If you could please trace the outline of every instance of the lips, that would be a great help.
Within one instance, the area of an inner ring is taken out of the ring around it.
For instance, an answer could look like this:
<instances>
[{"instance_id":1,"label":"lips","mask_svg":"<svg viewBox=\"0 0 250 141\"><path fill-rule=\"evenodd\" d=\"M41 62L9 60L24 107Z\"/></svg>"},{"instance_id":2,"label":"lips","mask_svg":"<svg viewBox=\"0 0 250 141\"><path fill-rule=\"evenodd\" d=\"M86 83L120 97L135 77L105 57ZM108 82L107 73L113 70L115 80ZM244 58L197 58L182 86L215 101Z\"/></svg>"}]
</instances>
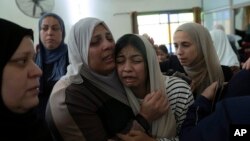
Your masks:
<instances>
[{"instance_id":1,"label":"lips","mask_svg":"<svg viewBox=\"0 0 250 141\"><path fill-rule=\"evenodd\" d=\"M51 43L55 41L54 39L47 39L46 42Z\"/></svg>"},{"instance_id":2,"label":"lips","mask_svg":"<svg viewBox=\"0 0 250 141\"><path fill-rule=\"evenodd\" d=\"M113 62L114 60L114 59L113 55L108 55L106 56L102 59L106 62Z\"/></svg>"},{"instance_id":3,"label":"lips","mask_svg":"<svg viewBox=\"0 0 250 141\"><path fill-rule=\"evenodd\" d=\"M28 91L35 95L38 95L39 91L39 85L35 85L37 86L34 86L28 89L27 91Z\"/></svg>"},{"instance_id":4,"label":"lips","mask_svg":"<svg viewBox=\"0 0 250 141\"><path fill-rule=\"evenodd\" d=\"M122 78L125 83L133 83L135 81L135 77L129 76L126 76L122 77Z\"/></svg>"}]
</instances>

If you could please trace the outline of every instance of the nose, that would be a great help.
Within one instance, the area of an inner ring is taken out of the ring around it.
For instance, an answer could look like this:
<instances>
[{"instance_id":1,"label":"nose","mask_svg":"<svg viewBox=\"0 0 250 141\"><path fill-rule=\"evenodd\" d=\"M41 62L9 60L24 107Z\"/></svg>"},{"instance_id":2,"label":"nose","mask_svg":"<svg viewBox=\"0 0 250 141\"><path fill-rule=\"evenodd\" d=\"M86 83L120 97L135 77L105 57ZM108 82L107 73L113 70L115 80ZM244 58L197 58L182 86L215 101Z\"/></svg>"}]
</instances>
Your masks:
<instances>
[{"instance_id":1,"label":"nose","mask_svg":"<svg viewBox=\"0 0 250 141\"><path fill-rule=\"evenodd\" d=\"M103 50L107 50L114 49L115 45L114 41L110 41L106 39L105 38L103 45Z\"/></svg>"},{"instance_id":2,"label":"nose","mask_svg":"<svg viewBox=\"0 0 250 141\"><path fill-rule=\"evenodd\" d=\"M131 65L127 60L124 64L123 69L123 71L128 72L132 71L132 66Z\"/></svg>"},{"instance_id":3,"label":"nose","mask_svg":"<svg viewBox=\"0 0 250 141\"><path fill-rule=\"evenodd\" d=\"M28 72L29 77L40 77L42 74L42 70L38 67L40 66L36 65L36 64L33 60L31 66L29 73Z\"/></svg>"},{"instance_id":4,"label":"nose","mask_svg":"<svg viewBox=\"0 0 250 141\"><path fill-rule=\"evenodd\" d=\"M49 35L53 34L54 31L53 30L50 26L47 31L48 36Z\"/></svg>"},{"instance_id":5,"label":"nose","mask_svg":"<svg viewBox=\"0 0 250 141\"><path fill-rule=\"evenodd\" d=\"M179 48L176 48L176 55L180 55L179 56L183 54L182 48L181 47L177 47Z\"/></svg>"}]
</instances>

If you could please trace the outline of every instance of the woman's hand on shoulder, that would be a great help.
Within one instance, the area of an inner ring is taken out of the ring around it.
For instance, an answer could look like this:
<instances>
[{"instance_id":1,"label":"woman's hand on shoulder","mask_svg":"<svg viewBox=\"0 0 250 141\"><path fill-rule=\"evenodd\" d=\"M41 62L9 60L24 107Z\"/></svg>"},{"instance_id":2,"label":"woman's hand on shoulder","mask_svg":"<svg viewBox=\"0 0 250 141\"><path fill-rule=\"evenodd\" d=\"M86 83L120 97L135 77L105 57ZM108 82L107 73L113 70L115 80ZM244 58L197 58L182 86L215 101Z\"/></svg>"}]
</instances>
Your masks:
<instances>
[{"instance_id":1,"label":"woman's hand on shoulder","mask_svg":"<svg viewBox=\"0 0 250 141\"><path fill-rule=\"evenodd\" d=\"M215 96L218 83L217 81L215 82L214 82L210 85L203 91L201 95L202 95L209 100L213 100L214 96Z\"/></svg>"}]
</instances>

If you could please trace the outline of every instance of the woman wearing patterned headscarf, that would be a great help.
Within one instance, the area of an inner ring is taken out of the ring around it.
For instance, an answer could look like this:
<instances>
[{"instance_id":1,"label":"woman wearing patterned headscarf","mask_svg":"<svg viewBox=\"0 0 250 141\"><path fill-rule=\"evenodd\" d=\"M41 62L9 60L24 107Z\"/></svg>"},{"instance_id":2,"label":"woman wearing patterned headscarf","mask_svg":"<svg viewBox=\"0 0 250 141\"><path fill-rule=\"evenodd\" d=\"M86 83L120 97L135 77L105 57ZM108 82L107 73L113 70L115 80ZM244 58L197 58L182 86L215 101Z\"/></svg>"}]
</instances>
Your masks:
<instances>
[{"instance_id":1,"label":"woman wearing patterned headscarf","mask_svg":"<svg viewBox=\"0 0 250 141\"><path fill-rule=\"evenodd\" d=\"M63 20L57 15L53 13L47 13L40 18L39 23L39 43L37 46L37 51L36 62L41 69L43 70L43 74L41 78L40 79L40 87L39 100L40 100L38 112L39 116L40 116L45 119L45 111L48 99L54 85L60 78L62 76L66 73L68 62L68 55L67 46L64 42L65 34L65 29Z\"/></svg>"},{"instance_id":2,"label":"woman wearing patterned headscarf","mask_svg":"<svg viewBox=\"0 0 250 141\"><path fill-rule=\"evenodd\" d=\"M38 98L39 86L39 78L42 74L41 70L35 63L33 59L35 55L35 51L33 45L33 30L24 28L12 22L0 18L0 43L1 41L0 54L1 57L0 62L0 116L1 140L12 141L17 141L21 140L30 141L42 141L46 140L50 141L51 137L49 132L44 125L36 115L34 111L39 102Z\"/></svg>"}]
</instances>

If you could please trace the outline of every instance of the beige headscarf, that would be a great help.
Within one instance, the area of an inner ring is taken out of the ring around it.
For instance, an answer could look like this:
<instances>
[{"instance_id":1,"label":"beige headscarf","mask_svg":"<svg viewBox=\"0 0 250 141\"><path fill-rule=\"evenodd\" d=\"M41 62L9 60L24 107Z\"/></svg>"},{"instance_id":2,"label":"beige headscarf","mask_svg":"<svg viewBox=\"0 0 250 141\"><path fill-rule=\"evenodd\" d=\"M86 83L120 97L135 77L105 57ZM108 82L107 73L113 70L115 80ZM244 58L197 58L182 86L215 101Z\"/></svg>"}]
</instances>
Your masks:
<instances>
[{"instance_id":1,"label":"beige headscarf","mask_svg":"<svg viewBox=\"0 0 250 141\"><path fill-rule=\"evenodd\" d=\"M157 60L157 56L155 51L151 43L143 36L137 35L143 42L145 46L148 64L147 63L148 67L150 86L150 91L152 92L157 90L161 90L162 92L166 94L166 78L161 72L159 64ZM173 113L170 107L168 111L168 112L160 118L152 123L152 135L159 138L162 137L166 137L170 138L176 136L176 121ZM125 87L125 88L128 98L130 105L132 108L134 113L138 115L140 108L140 102L129 88Z\"/></svg>"},{"instance_id":2,"label":"beige headscarf","mask_svg":"<svg viewBox=\"0 0 250 141\"><path fill-rule=\"evenodd\" d=\"M194 88L193 90L199 95L203 92L203 90L209 86L212 82L218 81L218 86L220 87L222 86L224 81L224 77L222 69L216 52L209 32L205 27L199 24L195 23L185 23L178 27L175 32L182 31L186 32L191 38L193 43L196 45L198 54L197 58L194 61L189 67L184 67L185 70L189 77L192 79Z\"/></svg>"}]
</instances>

